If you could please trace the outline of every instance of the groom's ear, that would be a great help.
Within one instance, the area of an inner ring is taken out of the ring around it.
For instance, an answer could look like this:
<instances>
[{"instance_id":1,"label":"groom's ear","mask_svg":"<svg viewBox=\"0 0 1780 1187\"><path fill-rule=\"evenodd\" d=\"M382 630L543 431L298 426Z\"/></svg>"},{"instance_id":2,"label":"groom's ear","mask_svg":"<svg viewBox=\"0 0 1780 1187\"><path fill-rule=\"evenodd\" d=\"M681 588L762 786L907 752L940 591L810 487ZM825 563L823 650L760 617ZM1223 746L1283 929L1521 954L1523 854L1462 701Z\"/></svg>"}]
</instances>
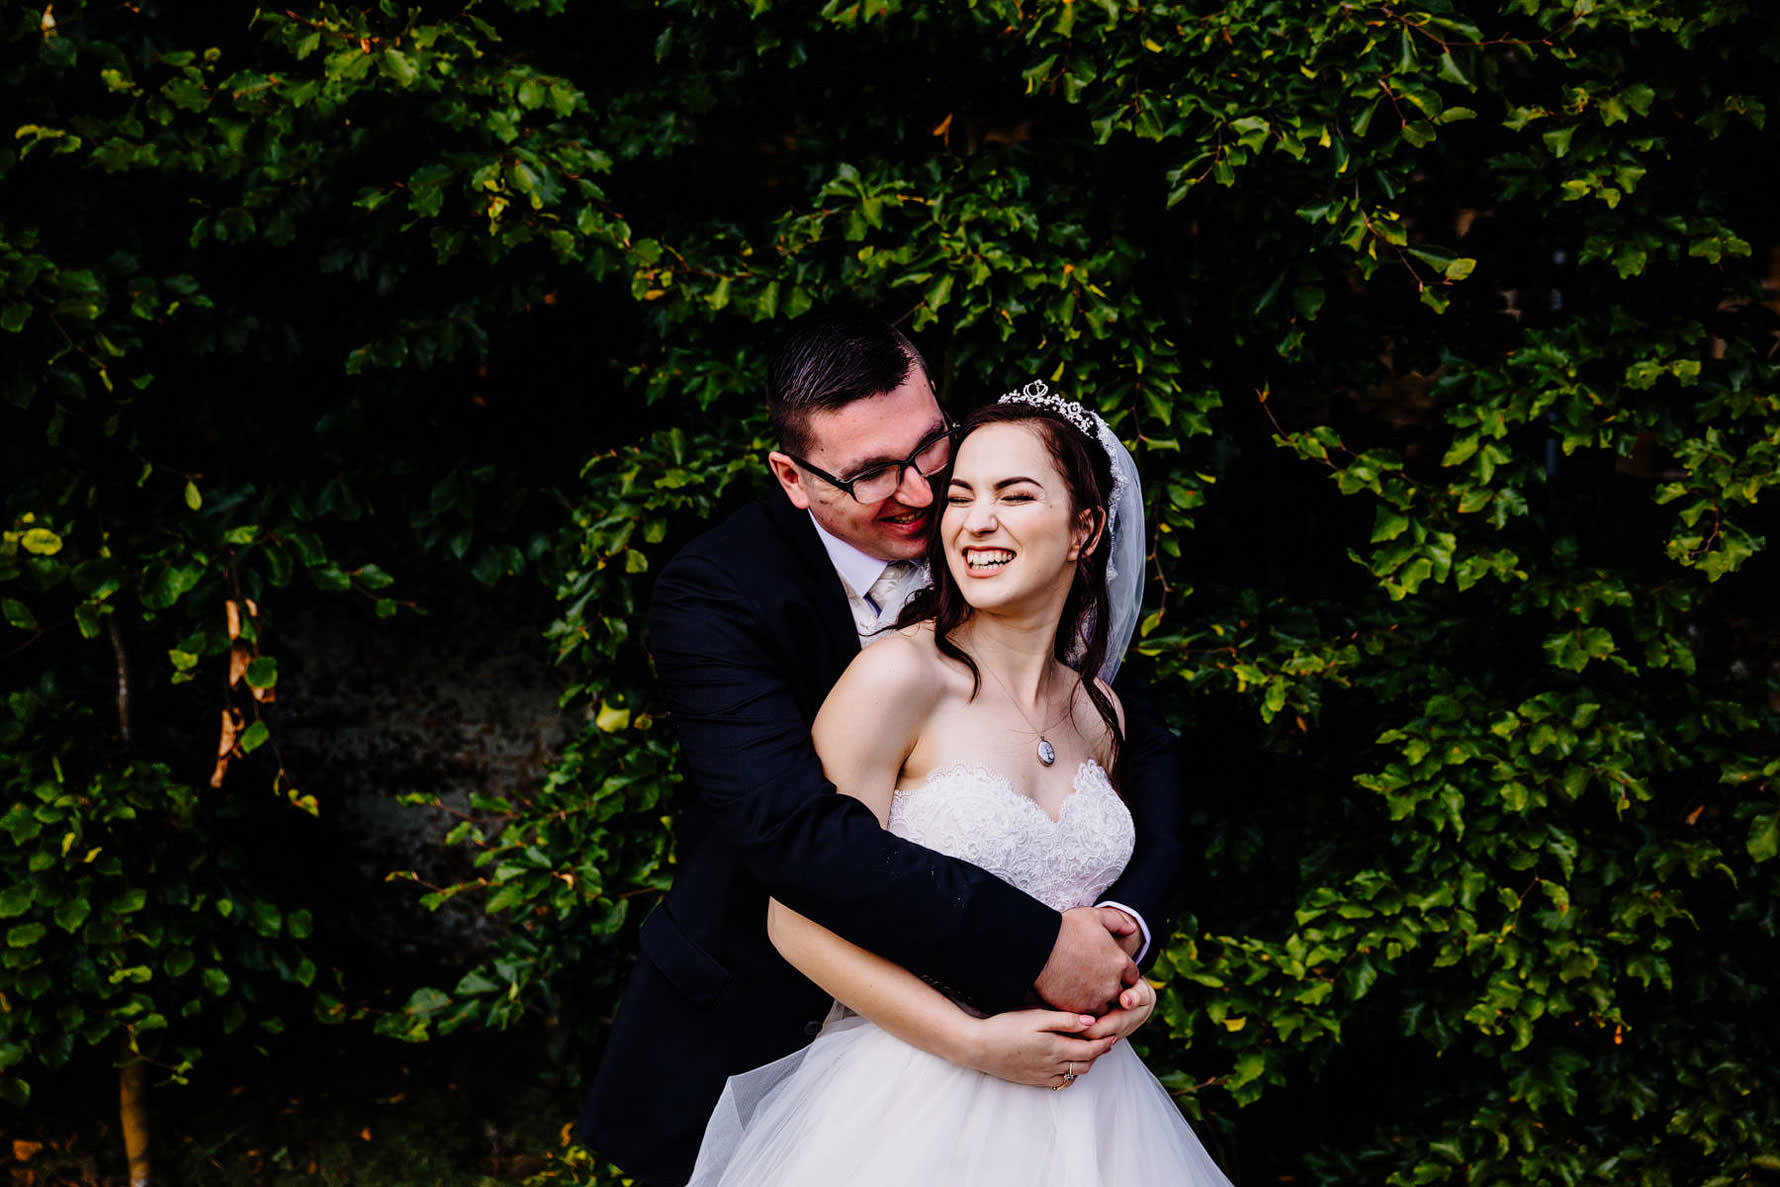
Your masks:
<instances>
[{"instance_id":1,"label":"groom's ear","mask_svg":"<svg viewBox=\"0 0 1780 1187\"><path fill-rule=\"evenodd\" d=\"M793 505L800 509L808 509L811 503L809 491L804 482L804 474L788 455L774 450L768 454L768 462L773 474Z\"/></svg>"}]
</instances>

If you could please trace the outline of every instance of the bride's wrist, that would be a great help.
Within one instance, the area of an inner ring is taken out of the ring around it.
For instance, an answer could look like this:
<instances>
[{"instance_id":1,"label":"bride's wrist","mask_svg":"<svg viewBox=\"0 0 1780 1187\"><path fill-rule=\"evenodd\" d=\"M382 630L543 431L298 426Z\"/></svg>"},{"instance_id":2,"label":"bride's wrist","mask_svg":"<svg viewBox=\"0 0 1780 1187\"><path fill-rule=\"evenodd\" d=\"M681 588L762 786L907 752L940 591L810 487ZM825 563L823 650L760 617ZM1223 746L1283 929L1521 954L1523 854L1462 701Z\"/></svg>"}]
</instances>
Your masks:
<instances>
[{"instance_id":1,"label":"bride's wrist","mask_svg":"<svg viewBox=\"0 0 1780 1187\"><path fill-rule=\"evenodd\" d=\"M986 1050L986 1020L961 1013L955 1028L956 1032L948 1041L947 1047L953 1061L964 1067L982 1071Z\"/></svg>"}]
</instances>

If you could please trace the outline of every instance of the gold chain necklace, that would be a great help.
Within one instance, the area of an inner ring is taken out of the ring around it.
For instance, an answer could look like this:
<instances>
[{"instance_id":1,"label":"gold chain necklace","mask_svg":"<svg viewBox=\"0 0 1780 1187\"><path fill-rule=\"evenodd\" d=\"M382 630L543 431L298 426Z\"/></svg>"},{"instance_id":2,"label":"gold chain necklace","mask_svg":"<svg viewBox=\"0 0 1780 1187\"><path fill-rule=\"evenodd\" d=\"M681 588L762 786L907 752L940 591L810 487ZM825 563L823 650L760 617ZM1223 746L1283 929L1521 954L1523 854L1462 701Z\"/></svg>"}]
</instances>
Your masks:
<instances>
[{"instance_id":1,"label":"gold chain necklace","mask_svg":"<svg viewBox=\"0 0 1780 1187\"><path fill-rule=\"evenodd\" d=\"M1056 757L1055 749L1041 728L1034 726L1031 719L996 672L986 665L978 664L982 669L987 671L1022 718L1038 737L1036 756L1041 765L1049 767L1054 764ZM1050 669L1048 658L1039 690L1039 698L1042 705Z\"/></svg>"}]
</instances>

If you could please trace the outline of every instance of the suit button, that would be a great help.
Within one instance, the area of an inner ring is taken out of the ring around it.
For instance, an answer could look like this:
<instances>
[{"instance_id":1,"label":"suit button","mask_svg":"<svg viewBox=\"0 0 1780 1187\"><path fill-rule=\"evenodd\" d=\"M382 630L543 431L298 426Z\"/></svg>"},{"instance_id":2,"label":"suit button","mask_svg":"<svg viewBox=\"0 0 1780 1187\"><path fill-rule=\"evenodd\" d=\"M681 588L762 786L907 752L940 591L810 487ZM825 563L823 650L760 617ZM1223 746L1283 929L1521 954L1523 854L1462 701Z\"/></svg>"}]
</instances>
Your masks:
<instances>
[{"instance_id":1,"label":"suit button","mask_svg":"<svg viewBox=\"0 0 1780 1187\"><path fill-rule=\"evenodd\" d=\"M803 1027L805 1035L812 1038L818 1034L822 1028L822 1021L810 1021Z\"/></svg>"}]
</instances>

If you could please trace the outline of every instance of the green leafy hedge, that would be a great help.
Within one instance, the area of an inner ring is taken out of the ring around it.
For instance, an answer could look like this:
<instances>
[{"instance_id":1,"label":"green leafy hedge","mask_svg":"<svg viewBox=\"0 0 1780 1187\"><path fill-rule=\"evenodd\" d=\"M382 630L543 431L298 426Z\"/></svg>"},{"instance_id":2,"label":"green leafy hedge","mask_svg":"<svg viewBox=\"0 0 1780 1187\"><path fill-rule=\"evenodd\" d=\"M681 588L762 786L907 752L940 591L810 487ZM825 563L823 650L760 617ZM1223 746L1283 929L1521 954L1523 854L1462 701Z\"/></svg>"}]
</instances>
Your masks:
<instances>
[{"instance_id":1,"label":"green leafy hedge","mask_svg":"<svg viewBox=\"0 0 1780 1187\"><path fill-rule=\"evenodd\" d=\"M1780 459L1770 160L1780 32L1752 2L1153 5L1035 2L661 3L576 11L557 3L483 4L449 17L396 5L261 14L244 34L164 16L57 5L54 35L19 16L6 35L5 84L30 119L0 164L6 376L8 542L0 578L21 696L48 672L84 706L106 704L113 624L155 664L154 692L206 675L245 728L277 721L245 668L227 609L293 598L295 577L386 614L427 594L383 572L428 554L492 584L522 574L559 598L549 637L586 724L536 795L486 796L450 840L479 851L478 877L428 898L477 893L509 926L486 962L378 1017L377 1030L406 1038L548 1015L571 1061L592 1045L630 957L630 929L672 875L673 748L638 630L653 570L760 482L762 343L813 303L853 297L906 320L956 408L1038 374L1099 404L1136 452L1151 498L1153 581L1139 642L1188 745L1196 856L1147 1052L1239 1180L1734 1183L1780 1170L1773 1011L1780 655L1767 540ZM105 718L65 711L109 804L139 794L146 760L110 746ZM44 779L55 745L22 724L1 768L18 803ZM11 1076L51 1058L4 1014ZM0 857L0 905L17 903L32 859ZM239 957L217 967L235 983L303 969ZM95 1030L141 1028L123 1006L101 1005ZM249 614L251 660L277 651Z\"/></svg>"}]
</instances>

